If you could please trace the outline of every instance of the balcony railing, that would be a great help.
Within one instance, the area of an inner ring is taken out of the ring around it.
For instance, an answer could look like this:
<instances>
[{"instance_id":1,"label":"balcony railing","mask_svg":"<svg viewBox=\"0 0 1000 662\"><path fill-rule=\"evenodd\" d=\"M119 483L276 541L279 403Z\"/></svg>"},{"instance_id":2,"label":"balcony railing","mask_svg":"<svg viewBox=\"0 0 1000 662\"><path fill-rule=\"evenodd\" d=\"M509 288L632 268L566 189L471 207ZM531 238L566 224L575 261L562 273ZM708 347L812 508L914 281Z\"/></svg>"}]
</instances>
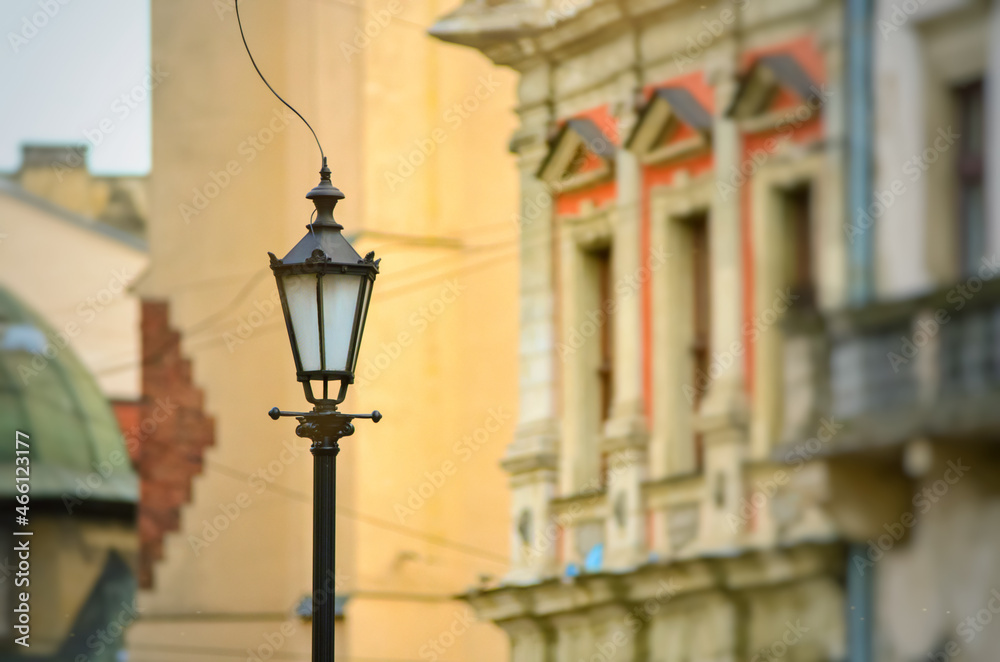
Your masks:
<instances>
[{"instance_id":1,"label":"balcony railing","mask_svg":"<svg viewBox=\"0 0 1000 662\"><path fill-rule=\"evenodd\" d=\"M784 400L783 443L798 443L815 435L822 418L831 418L844 425L831 448L843 450L901 443L917 437L979 438L1000 432L1000 280L982 282L974 279L957 286L911 299L824 314L812 312L791 312L784 321Z\"/></svg>"}]
</instances>

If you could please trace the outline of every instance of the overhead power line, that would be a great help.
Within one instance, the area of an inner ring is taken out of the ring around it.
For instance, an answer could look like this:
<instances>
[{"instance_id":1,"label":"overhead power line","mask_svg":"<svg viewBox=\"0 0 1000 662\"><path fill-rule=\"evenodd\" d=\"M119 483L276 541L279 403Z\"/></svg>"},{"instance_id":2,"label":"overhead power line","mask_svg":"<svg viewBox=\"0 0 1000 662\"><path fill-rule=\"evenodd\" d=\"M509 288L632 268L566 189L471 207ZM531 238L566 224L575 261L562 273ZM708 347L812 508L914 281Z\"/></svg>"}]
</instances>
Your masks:
<instances>
[{"instance_id":1,"label":"overhead power line","mask_svg":"<svg viewBox=\"0 0 1000 662\"><path fill-rule=\"evenodd\" d=\"M436 545L485 559L495 563L508 564L509 558L468 544L455 541L433 534L429 534L413 528L372 515L367 514L339 503L337 503L337 513L342 516L403 535ZM311 495L272 483L267 488L288 498L307 503L312 503L313 499ZM211 467L223 474L241 480L249 480L251 475L240 470L213 460L206 463Z\"/></svg>"}]
</instances>

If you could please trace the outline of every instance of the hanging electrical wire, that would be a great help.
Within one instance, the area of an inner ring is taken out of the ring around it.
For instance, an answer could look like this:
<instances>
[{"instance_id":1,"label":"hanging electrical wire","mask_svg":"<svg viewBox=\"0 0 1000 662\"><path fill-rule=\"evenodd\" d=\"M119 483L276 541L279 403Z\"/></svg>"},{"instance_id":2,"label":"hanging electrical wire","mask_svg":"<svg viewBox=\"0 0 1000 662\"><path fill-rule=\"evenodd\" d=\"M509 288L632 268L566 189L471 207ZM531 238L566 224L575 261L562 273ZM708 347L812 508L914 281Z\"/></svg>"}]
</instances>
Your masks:
<instances>
[{"instance_id":1,"label":"hanging electrical wire","mask_svg":"<svg viewBox=\"0 0 1000 662\"><path fill-rule=\"evenodd\" d=\"M286 106L301 119L313 135L321 155L321 167L326 166L326 158L322 146L316 133L306 119L292 106L279 95L266 79L256 63L250 50L244 33L239 10L239 0L235 0L235 10L241 37L247 53L252 64L258 75L264 83L277 99Z\"/></svg>"}]
</instances>

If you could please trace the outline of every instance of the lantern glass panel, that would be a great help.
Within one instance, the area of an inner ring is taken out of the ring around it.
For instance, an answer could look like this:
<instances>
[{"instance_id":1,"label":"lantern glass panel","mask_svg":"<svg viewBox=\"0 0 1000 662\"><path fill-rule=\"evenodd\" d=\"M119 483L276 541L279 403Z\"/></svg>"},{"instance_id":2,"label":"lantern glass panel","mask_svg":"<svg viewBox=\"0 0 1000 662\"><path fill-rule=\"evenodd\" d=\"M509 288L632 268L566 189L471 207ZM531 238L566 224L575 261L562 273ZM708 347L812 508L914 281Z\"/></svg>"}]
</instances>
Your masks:
<instances>
[{"instance_id":1,"label":"lantern glass panel","mask_svg":"<svg viewBox=\"0 0 1000 662\"><path fill-rule=\"evenodd\" d=\"M349 370L353 367L348 364L351 347L354 341L354 325L359 302L359 290L364 279L362 275L348 274L327 274L322 277L324 329L325 370Z\"/></svg>"},{"instance_id":2,"label":"lantern glass panel","mask_svg":"<svg viewBox=\"0 0 1000 662\"><path fill-rule=\"evenodd\" d=\"M364 278L363 285L365 290L362 296L361 311L359 318L359 329L356 342L358 346L355 348L352 365L350 367L351 372L355 371L360 351L360 343L363 335L369 301L372 293L373 281L368 278Z\"/></svg>"},{"instance_id":3,"label":"lantern glass panel","mask_svg":"<svg viewBox=\"0 0 1000 662\"><path fill-rule=\"evenodd\" d=\"M284 275L283 283L299 357L301 371L321 370L318 307L316 288L318 277L314 274Z\"/></svg>"}]
</instances>

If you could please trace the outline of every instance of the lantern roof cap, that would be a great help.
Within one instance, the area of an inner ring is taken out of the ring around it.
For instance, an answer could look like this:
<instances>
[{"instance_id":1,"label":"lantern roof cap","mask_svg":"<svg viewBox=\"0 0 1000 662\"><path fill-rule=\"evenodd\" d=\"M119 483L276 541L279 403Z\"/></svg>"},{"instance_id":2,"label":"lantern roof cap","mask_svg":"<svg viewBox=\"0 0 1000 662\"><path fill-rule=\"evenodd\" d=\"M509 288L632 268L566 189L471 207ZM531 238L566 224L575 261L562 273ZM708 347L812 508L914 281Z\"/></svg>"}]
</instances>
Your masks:
<instances>
[{"instance_id":1,"label":"lantern roof cap","mask_svg":"<svg viewBox=\"0 0 1000 662\"><path fill-rule=\"evenodd\" d=\"M345 198L343 192L333 186L330 177L331 172L327 164L326 157L323 157L323 164L320 171L321 181L305 197L314 201L317 210L315 220L305 227L310 231L280 260L270 253L272 267L307 264L308 265L328 264L332 265L369 267L377 274L379 261L374 260L374 254L370 253L363 259L342 233L343 227L333 217L333 209L338 201Z\"/></svg>"},{"instance_id":2,"label":"lantern roof cap","mask_svg":"<svg viewBox=\"0 0 1000 662\"><path fill-rule=\"evenodd\" d=\"M325 262L334 264L353 265L365 263L363 259L343 235L340 227L334 227L314 223L305 227L310 230L289 252L280 262L286 265Z\"/></svg>"}]
</instances>

